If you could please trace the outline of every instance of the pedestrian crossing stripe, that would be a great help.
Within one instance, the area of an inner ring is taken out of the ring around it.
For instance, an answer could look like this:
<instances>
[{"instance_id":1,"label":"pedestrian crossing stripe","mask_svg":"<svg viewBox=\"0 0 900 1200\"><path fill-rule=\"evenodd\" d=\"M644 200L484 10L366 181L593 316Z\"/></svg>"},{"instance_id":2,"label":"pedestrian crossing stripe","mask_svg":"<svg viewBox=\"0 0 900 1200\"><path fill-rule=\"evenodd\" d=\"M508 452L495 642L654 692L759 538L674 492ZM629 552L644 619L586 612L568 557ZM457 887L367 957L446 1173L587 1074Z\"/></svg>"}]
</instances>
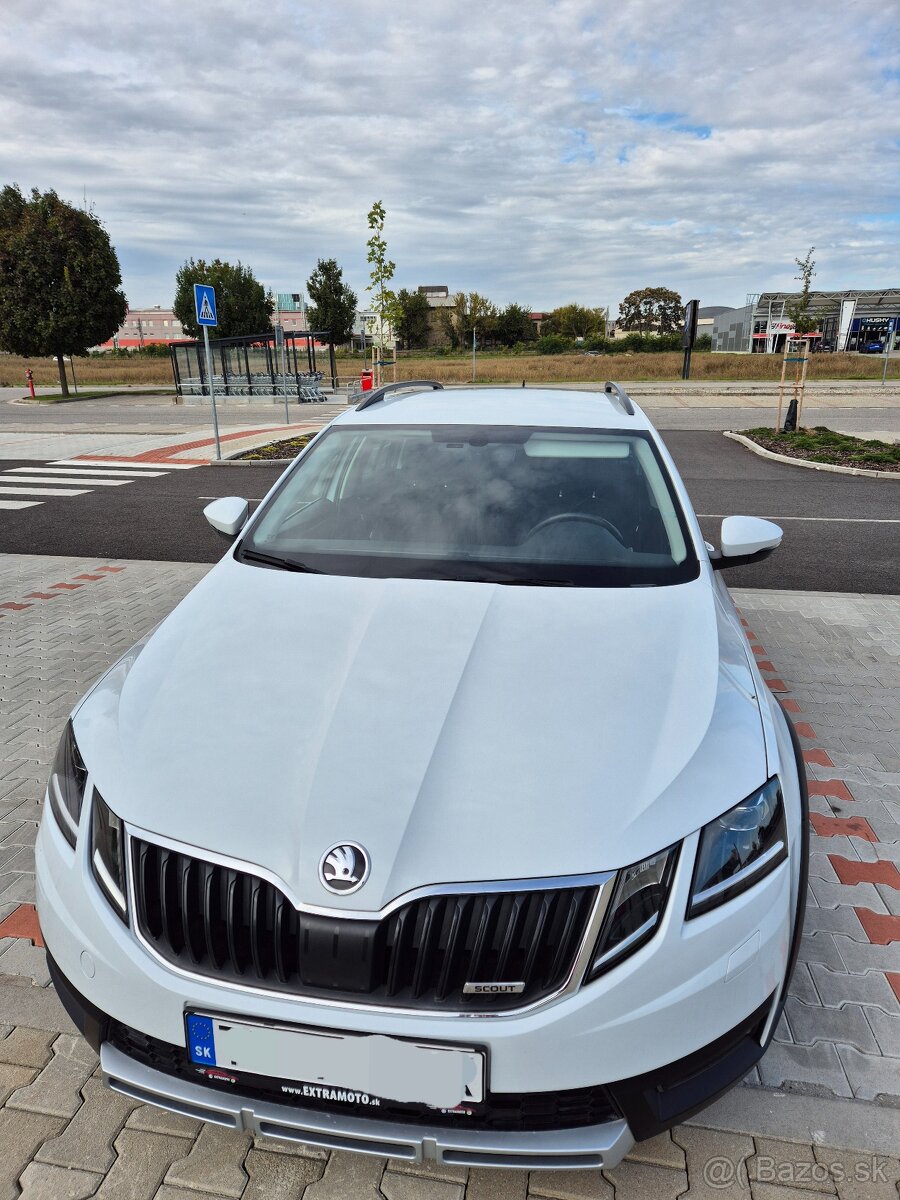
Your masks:
<instances>
[{"instance_id":1,"label":"pedestrian crossing stripe","mask_svg":"<svg viewBox=\"0 0 900 1200\"><path fill-rule=\"evenodd\" d=\"M120 469L136 470L141 472L148 471L162 472L172 470L185 470L194 469L202 464L195 463L163 462L136 462L126 458L109 460L85 457L60 460L53 460L50 465L55 466L88 467L97 467L111 470Z\"/></svg>"}]
</instances>

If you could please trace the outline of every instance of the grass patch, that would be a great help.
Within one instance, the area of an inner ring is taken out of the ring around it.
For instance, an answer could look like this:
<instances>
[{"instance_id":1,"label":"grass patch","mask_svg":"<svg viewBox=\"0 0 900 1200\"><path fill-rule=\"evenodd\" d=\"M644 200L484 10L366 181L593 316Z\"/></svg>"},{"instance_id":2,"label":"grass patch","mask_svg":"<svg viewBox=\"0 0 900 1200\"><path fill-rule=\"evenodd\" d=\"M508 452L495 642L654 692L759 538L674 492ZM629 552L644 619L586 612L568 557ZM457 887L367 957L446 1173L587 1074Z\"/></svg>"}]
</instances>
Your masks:
<instances>
[{"instance_id":1,"label":"grass patch","mask_svg":"<svg viewBox=\"0 0 900 1200\"><path fill-rule=\"evenodd\" d=\"M234 461L248 460L255 461L292 459L303 449L315 435L315 432L307 432L288 439L272 442L265 445L238 455Z\"/></svg>"},{"instance_id":2,"label":"grass patch","mask_svg":"<svg viewBox=\"0 0 900 1200\"><path fill-rule=\"evenodd\" d=\"M776 432L768 428L758 428L742 431L743 435L768 450L794 458L815 462L896 472L900 470L900 445L874 440L868 440L837 432L821 426L804 428L791 432Z\"/></svg>"},{"instance_id":3,"label":"grass patch","mask_svg":"<svg viewBox=\"0 0 900 1200\"><path fill-rule=\"evenodd\" d=\"M36 396L35 402L42 404L52 404L74 402L85 400L103 399L113 395L122 394L108 389L100 391L79 391L77 394L71 391L67 397L60 393L53 393ZM157 388L130 388L126 395L159 395L164 394ZM24 396L23 399L30 400L30 396Z\"/></svg>"},{"instance_id":4,"label":"grass patch","mask_svg":"<svg viewBox=\"0 0 900 1200\"><path fill-rule=\"evenodd\" d=\"M487 352L477 354L477 383L554 383L607 380L645 381L654 380L680 382L682 353L662 352L604 354L589 357L581 354L539 355L533 353ZM96 355L76 359L76 374L79 386L166 385L173 386L171 363L165 356ZM691 374L694 380L732 382L777 382L781 372L781 356L757 354L749 355L701 352L694 355ZM471 380L471 354L408 352L399 356L398 379L432 378L449 383L465 383ZM881 355L814 354L808 366L810 380L880 380L883 364ZM0 387L24 386L26 369L32 369L37 386L57 386L59 378L55 359L31 358L0 353ZM338 353L337 360L341 381L358 376L362 357ZM891 383L897 380L896 358L889 367ZM327 372L327 354L319 353L319 366ZM384 370L387 381L393 376L390 366Z\"/></svg>"}]
</instances>

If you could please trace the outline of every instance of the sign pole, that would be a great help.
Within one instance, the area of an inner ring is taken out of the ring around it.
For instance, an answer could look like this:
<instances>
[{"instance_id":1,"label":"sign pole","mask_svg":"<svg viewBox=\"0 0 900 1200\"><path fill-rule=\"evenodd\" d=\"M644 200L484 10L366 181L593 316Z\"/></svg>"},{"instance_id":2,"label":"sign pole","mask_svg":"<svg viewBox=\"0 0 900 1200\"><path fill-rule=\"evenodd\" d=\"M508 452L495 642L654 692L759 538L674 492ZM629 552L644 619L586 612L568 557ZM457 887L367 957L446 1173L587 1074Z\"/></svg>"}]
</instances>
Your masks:
<instances>
[{"instance_id":1,"label":"sign pole","mask_svg":"<svg viewBox=\"0 0 900 1200\"><path fill-rule=\"evenodd\" d=\"M885 342L882 382L882 386L885 386L889 358L893 344L894 328L895 322L892 317L889 322Z\"/></svg>"},{"instance_id":2,"label":"sign pole","mask_svg":"<svg viewBox=\"0 0 900 1200\"><path fill-rule=\"evenodd\" d=\"M214 386L208 326L204 324L203 329L205 353L209 390L211 402L216 451L216 459L221 461L221 452Z\"/></svg>"}]
</instances>

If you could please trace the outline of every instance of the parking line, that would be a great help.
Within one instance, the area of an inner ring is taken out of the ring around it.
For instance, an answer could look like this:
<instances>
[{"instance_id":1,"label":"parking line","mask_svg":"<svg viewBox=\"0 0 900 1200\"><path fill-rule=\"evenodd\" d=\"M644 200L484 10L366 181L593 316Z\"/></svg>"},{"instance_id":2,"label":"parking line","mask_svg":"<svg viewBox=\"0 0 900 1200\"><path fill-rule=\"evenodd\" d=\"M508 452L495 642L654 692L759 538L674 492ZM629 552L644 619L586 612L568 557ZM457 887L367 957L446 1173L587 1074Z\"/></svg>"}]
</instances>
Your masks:
<instances>
[{"instance_id":1,"label":"parking line","mask_svg":"<svg viewBox=\"0 0 900 1200\"><path fill-rule=\"evenodd\" d=\"M5 500L0 499L0 509L9 510L14 510L23 509L29 507L38 506L43 502L34 500L29 501Z\"/></svg>"},{"instance_id":2,"label":"parking line","mask_svg":"<svg viewBox=\"0 0 900 1200\"><path fill-rule=\"evenodd\" d=\"M43 487L14 487L0 486L0 494L13 496L22 495L45 496L49 497L58 496L76 496L82 494L87 494L87 489L51 488Z\"/></svg>"},{"instance_id":3,"label":"parking line","mask_svg":"<svg viewBox=\"0 0 900 1200\"><path fill-rule=\"evenodd\" d=\"M900 519L874 518L842 518L820 517L790 516L773 516L762 518L773 522L784 521L795 521L829 523L859 523L900 524ZM715 519L723 519L732 514L697 514L698 518Z\"/></svg>"}]
</instances>

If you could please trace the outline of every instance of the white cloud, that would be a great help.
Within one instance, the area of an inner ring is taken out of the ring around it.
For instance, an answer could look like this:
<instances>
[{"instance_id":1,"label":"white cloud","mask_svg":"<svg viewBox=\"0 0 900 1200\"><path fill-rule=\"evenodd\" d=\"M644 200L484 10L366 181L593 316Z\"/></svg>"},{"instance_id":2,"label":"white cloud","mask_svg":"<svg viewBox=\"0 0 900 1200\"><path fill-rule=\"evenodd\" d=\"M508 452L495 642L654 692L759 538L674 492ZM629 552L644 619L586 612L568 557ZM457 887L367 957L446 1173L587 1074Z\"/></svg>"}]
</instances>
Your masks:
<instances>
[{"instance_id":1,"label":"white cloud","mask_svg":"<svg viewBox=\"0 0 900 1200\"><path fill-rule=\"evenodd\" d=\"M791 284L793 258L815 243L819 287L885 286L898 284L900 107L900 16L888 6L866 13L839 0L821 0L812 13L763 0L745 14L704 0L685 5L639 0L599 10L595 0L500 0L490 5L433 0L427 5L397 0L390 7L352 0L324 7L304 0L196 5L164 0L145 10L67 0L36 10L32 0L6 0L0 55L0 181L55 189L74 202L86 192L118 247L129 297L137 303L168 303L176 268L188 255L240 258L277 290L302 288L317 258L336 256L362 299L367 276L365 214L374 198L384 199L398 286L441 282L544 308L563 302L614 303L631 287L660 283L709 302L742 302L746 292Z\"/></svg>"}]
</instances>

